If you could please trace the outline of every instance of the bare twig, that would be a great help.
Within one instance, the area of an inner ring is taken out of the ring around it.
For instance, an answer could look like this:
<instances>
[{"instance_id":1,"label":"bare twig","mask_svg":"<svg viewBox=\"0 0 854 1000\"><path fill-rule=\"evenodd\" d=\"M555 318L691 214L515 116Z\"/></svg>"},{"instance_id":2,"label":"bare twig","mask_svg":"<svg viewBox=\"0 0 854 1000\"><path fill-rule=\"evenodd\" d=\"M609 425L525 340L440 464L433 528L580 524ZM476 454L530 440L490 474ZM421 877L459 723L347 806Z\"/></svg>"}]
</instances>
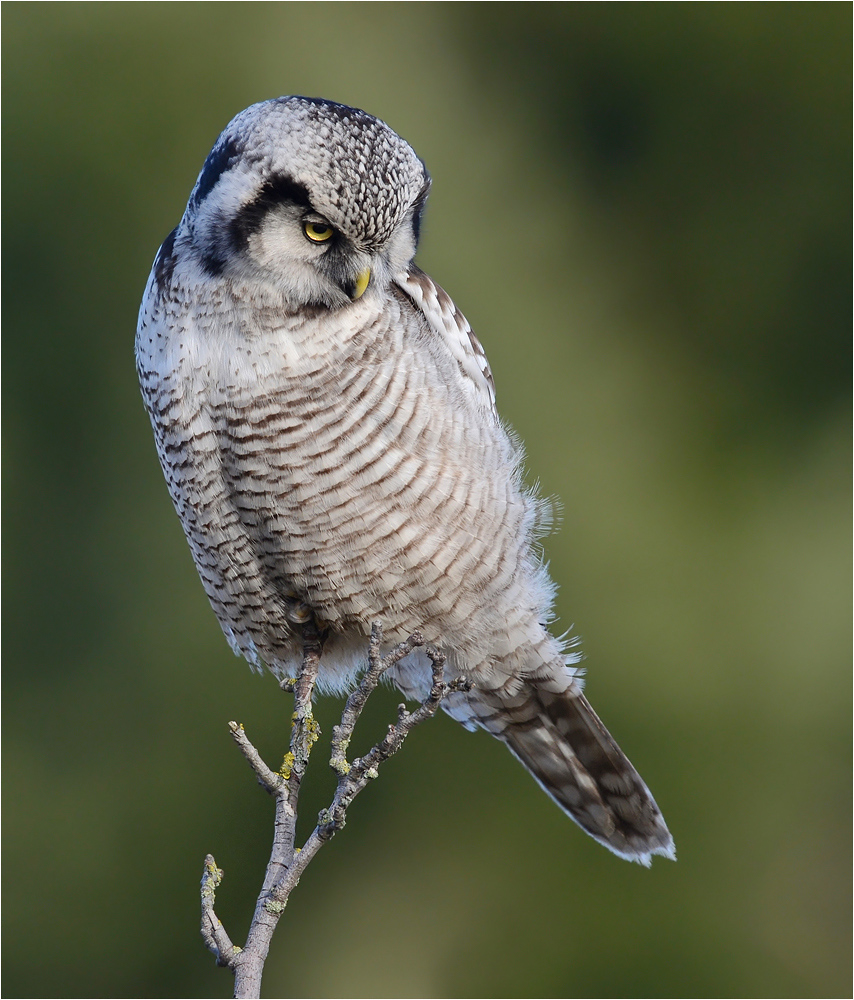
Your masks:
<instances>
[{"instance_id":1,"label":"bare twig","mask_svg":"<svg viewBox=\"0 0 854 1000\"><path fill-rule=\"evenodd\" d=\"M411 714L400 704L396 724L389 726L387 735L361 758L348 762L346 755L355 727L367 701L385 672L416 649L424 646L424 639L417 631L383 657L381 653L382 629L378 622L372 628L367 669L359 685L347 700L339 725L333 727L330 765L340 777L331 805L320 813L317 825L301 850L295 846L298 795L312 747L321 733L311 711L311 699L320 664L323 640L313 622L303 625L303 660L298 677L282 683L283 689L293 691L295 699L290 748L278 773L269 768L244 732L242 725L228 723L233 737L263 787L275 798L276 811L273 848L244 949L234 946L214 911L215 891L222 881L222 871L218 869L212 856L207 855L201 889L202 909L202 937L219 964L231 968L235 976L235 998L260 997L261 979L272 936L294 887L320 847L345 825L347 808L356 796L378 773L379 766L400 749L407 735L416 725L433 716L449 691L467 689L463 681L444 683L444 654L432 647L424 647L432 666L432 685L426 700Z\"/></svg>"},{"instance_id":2,"label":"bare twig","mask_svg":"<svg viewBox=\"0 0 854 1000\"><path fill-rule=\"evenodd\" d=\"M340 725L333 727L331 767L341 775L346 775L350 766L346 760L346 754L353 731L368 698L376 687L383 673L416 648L425 644L420 632L413 633L407 640L396 647L383 658L380 652L382 640L382 626L378 623L373 623L369 649L368 668L359 685L349 697L343 711Z\"/></svg>"},{"instance_id":3,"label":"bare twig","mask_svg":"<svg viewBox=\"0 0 854 1000\"><path fill-rule=\"evenodd\" d=\"M281 788L285 780L281 774L272 771L265 763L256 749L245 734L243 726L235 722L229 722L228 726L235 741L243 754L258 777L259 782L269 793L274 794Z\"/></svg>"},{"instance_id":4,"label":"bare twig","mask_svg":"<svg viewBox=\"0 0 854 1000\"><path fill-rule=\"evenodd\" d=\"M222 880L223 872L217 868L212 854L205 857L204 872L201 883L202 919L202 935L209 950L215 955L218 965L232 967L236 954L241 950L233 944L214 911L215 892Z\"/></svg>"}]
</instances>

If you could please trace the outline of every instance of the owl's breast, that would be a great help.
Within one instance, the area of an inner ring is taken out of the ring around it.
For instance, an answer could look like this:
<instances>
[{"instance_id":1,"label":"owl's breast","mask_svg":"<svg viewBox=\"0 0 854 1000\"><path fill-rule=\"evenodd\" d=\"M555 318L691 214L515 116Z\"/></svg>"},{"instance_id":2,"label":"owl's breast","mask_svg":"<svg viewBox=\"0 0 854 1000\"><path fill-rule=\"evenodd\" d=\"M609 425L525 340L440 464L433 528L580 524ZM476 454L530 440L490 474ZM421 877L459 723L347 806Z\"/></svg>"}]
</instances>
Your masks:
<instances>
[{"instance_id":1,"label":"owl's breast","mask_svg":"<svg viewBox=\"0 0 854 1000\"><path fill-rule=\"evenodd\" d=\"M236 322L217 337L195 334L169 346L172 353L148 397L164 471L209 598L232 644L251 659L253 649L267 662L282 658L292 639L288 616L295 602L307 604L334 632L366 634L373 620L382 620L390 637L418 625L438 634L462 627L489 590L514 572L529 512L515 475L515 451L498 425L483 419L456 389L454 362L433 351L422 327L395 313L396 304L379 311L368 304L349 315L265 325L256 322L249 334Z\"/></svg>"}]
</instances>

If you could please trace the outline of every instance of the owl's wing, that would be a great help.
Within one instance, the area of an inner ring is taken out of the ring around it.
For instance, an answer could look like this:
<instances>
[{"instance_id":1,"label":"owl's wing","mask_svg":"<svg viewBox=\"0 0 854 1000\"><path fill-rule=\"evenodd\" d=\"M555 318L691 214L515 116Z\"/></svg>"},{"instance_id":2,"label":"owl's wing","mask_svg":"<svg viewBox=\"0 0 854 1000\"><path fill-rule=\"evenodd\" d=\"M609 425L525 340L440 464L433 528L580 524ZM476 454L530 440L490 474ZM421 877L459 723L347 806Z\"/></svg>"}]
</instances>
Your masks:
<instances>
[{"instance_id":1,"label":"owl's wing","mask_svg":"<svg viewBox=\"0 0 854 1000\"><path fill-rule=\"evenodd\" d=\"M448 294L424 272L411 264L408 270L397 275L395 281L424 317L432 330L440 337L458 364L467 385L476 395L481 405L497 419L494 380L484 351L467 320L455 305Z\"/></svg>"}]
</instances>

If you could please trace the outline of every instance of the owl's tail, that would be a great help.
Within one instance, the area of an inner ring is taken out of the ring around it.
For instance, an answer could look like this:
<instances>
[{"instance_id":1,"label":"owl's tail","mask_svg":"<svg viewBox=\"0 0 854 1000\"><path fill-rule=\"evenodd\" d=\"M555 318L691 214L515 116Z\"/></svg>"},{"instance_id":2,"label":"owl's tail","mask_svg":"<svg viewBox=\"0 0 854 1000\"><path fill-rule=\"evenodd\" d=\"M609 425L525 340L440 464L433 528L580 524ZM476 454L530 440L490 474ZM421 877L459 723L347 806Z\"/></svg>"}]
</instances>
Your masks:
<instances>
[{"instance_id":1,"label":"owl's tail","mask_svg":"<svg viewBox=\"0 0 854 1000\"><path fill-rule=\"evenodd\" d=\"M508 700L482 691L468 702L478 724L503 741L561 808L592 837L623 858L649 867L653 854L675 859L675 846L660 811L645 783L607 730L575 683L560 694L538 686L526 686L523 697Z\"/></svg>"}]
</instances>

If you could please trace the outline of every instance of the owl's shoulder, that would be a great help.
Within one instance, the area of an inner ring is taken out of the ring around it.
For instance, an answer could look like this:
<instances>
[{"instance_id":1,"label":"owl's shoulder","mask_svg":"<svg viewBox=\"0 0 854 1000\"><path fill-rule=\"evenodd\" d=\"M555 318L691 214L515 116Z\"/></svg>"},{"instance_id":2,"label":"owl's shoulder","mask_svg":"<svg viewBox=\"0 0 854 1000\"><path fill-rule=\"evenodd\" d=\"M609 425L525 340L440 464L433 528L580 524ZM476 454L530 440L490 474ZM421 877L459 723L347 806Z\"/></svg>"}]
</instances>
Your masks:
<instances>
[{"instance_id":1,"label":"owl's shoulder","mask_svg":"<svg viewBox=\"0 0 854 1000\"><path fill-rule=\"evenodd\" d=\"M465 317L442 287L424 272L413 264L408 269L395 276L395 282L423 317L431 331L456 362L466 387L474 396L479 406L497 419L494 380L483 348Z\"/></svg>"}]
</instances>

